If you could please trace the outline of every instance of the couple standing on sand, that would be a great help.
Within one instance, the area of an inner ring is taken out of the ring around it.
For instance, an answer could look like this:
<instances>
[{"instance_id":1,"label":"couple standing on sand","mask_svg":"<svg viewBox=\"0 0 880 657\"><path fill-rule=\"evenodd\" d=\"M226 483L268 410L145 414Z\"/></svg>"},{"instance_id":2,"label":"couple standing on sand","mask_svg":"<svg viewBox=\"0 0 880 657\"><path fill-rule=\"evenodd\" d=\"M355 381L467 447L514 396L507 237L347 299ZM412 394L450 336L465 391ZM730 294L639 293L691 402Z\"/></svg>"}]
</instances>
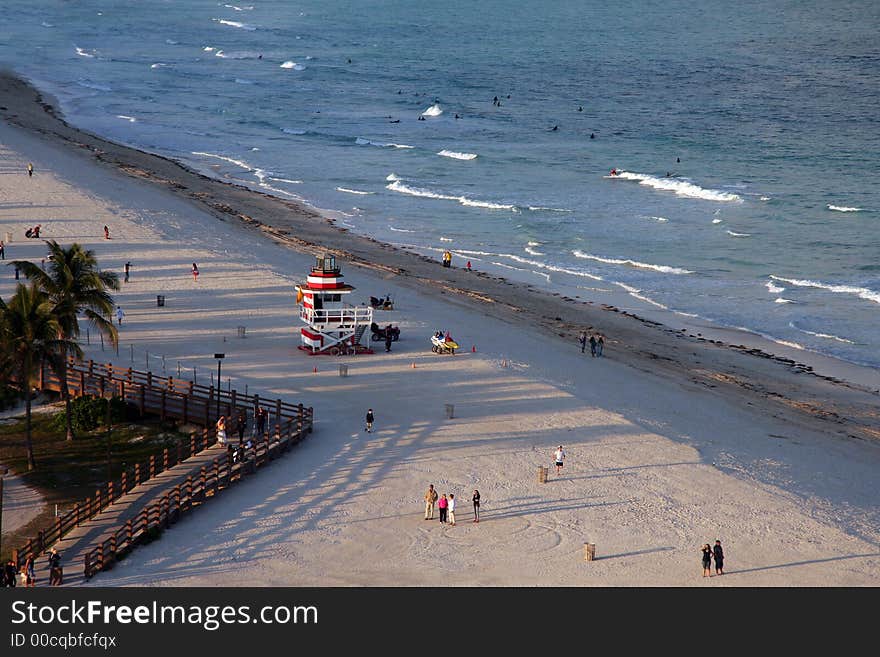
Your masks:
<instances>
[{"instance_id":1,"label":"couple standing on sand","mask_svg":"<svg viewBox=\"0 0 880 657\"><path fill-rule=\"evenodd\" d=\"M439 516L440 522L446 524L448 518L448 524L455 526L455 498L454 494L444 494L438 497L438 494L434 488L433 484L430 484L424 496L425 504L425 520L432 520L434 516L434 507L436 502L439 509ZM474 489L472 500L474 508L474 517L473 522L479 523L480 498L480 494L478 490Z\"/></svg>"},{"instance_id":2,"label":"couple standing on sand","mask_svg":"<svg viewBox=\"0 0 880 657\"><path fill-rule=\"evenodd\" d=\"M716 540L713 548L707 543L702 546L702 557L703 577L711 577L711 561L713 557L715 561L716 575L723 575L723 563L724 555L720 540Z\"/></svg>"},{"instance_id":3,"label":"couple standing on sand","mask_svg":"<svg viewBox=\"0 0 880 657\"><path fill-rule=\"evenodd\" d=\"M582 353L585 353L586 345L589 341L592 357L601 357L603 353L605 341L603 335L599 333L590 335L588 340L586 331L582 331L579 337L579 341Z\"/></svg>"}]
</instances>

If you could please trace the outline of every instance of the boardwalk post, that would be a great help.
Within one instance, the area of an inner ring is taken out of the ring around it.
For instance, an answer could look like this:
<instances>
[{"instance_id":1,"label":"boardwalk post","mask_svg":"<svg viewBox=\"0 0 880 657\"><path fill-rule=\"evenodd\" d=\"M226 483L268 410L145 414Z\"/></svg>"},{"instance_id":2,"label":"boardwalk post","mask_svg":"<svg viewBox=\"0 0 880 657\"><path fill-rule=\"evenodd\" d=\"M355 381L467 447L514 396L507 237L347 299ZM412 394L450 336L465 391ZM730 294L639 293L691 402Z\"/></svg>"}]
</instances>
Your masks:
<instances>
[{"instance_id":1,"label":"boardwalk post","mask_svg":"<svg viewBox=\"0 0 880 657\"><path fill-rule=\"evenodd\" d=\"M303 435L304 422L304 418L303 403L298 404L297 419L297 430L300 439Z\"/></svg>"},{"instance_id":2,"label":"boardwalk post","mask_svg":"<svg viewBox=\"0 0 880 657\"><path fill-rule=\"evenodd\" d=\"M161 392L161 403L160 420L165 421L166 417L166 390L163 388Z\"/></svg>"},{"instance_id":3,"label":"boardwalk post","mask_svg":"<svg viewBox=\"0 0 880 657\"><path fill-rule=\"evenodd\" d=\"M176 463L178 463L182 462L182 444L180 439L178 439L177 444L177 456Z\"/></svg>"},{"instance_id":4,"label":"boardwalk post","mask_svg":"<svg viewBox=\"0 0 880 657\"><path fill-rule=\"evenodd\" d=\"M165 448L163 450L163 454L162 471L164 471L168 469L169 465L169 459L168 450L169 449Z\"/></svg>"},{"instance_id":5,"label":"boardwalk post","mask_svg":"<svg viewBox=\"0 0 880 657\"><path fill-rule=\"evenodd\" d=\"M189 396L184 394L182 395L183 415L183 423L185 424L189 422L188 415L188 406Z\"/></svg>"},{"instance_id":6,"label":"boardwalk post","mask_svg":"<svg viewBox=\"0 0 880 657\"><path fill-rule=\"evenodd\" d=\"M135 486L139 485L141 483L140 470L140 463L136 463L135 466L134 482Z\"/></svg>"},{"instance_id":7,"label":"boardwalk post","mask_svg":"<svg viewBox=\"0 0 880 657\"><path fill-rule=\"evenodd\" d=\"M55 521L55 528L57 536L57 540L61 538L62 532L62 520L60 516L56 516Z\"/></svg>"},{"instance_id":8,"label":"boardwalk post","mask_svg":"<svg viewBox=\"0 0 880 657\"><path fill-rule=\"evenodd\" d=\"M149 479L155 478L155 455L151 453L149 460Z\"/></svg>"},{"instance_id":9,"label":"boardwalk post","mask_svg":"<svg viewBox=\"0 0 880 657\"><path fill-rule=\"evenodd\" d=\"M200 497L203 501L205 499L206 491L206 479L207 479L205 466L201 466L200 473Z\"/></svg>"},{"instance_id":10,"label":"boardwalk post","mask_svg":"<svg viewBox=\"0 0 880 657\"><path fill-rule=\"evenodd\" d=\"M103 398L105 395L105 378L103 375L99 376L99 396Z\"/></svg>"},{"instance_id":11,"label":"boardwalk post","mask_svg":"<svg viewBox=\"0 0 880 657\"><path fill-rule=\"evenodd\" d=\"M77 396L83 396L85 393L85 372L81 370L79 373L79 378L80 380L78 394Z\"/></svg>"},{"instance_id":12,"label":"boardwalk post","mask_svg":"<svg viewBox=\"0 0 880 657\"><path fill-rule=\"evenodd\" d=\"M276 400L276 411L275 409L276 417L276 422L280 422L282 402L280 398Z\"/></svg>"},{"instance_id":13,"label":"boardwalk post","mask_svg":"<svg viewBox=\"0 0 880 657\"><path fill-rule=\"evenodd\" d=\"M126 521L125 526L127 541L128 544L131 545L133 538L133 533L132 522L130 519Z\"/></svg>"},{"instance_id":14,"label":"boardwalk post","mask_svg":"<svg viewBox=\"0 0 880 657\"><path fill-rule=\"evenodd\" d=\"M128 492L127 483L127 472L123 470L122 474L121 475L121 494L124 494Z\"/></svg>"},{"instance_id":15,"label":"boardwalk post","mask_svg":"<svg viewBox=\"0 0 880 657\"><path fill-rule=\"evenodd\" d=\"M112 481L108 481L107 486L108 503L112 503L114 499L114 486Z\"/></svg>"},{"instance_id":16,"label":"boardwalk post","mask_svg":"<svg viewBox=\"0 0 880 657\"><path fill-rule=\"evenodd\" d=\"M196 443L195 439L196 433L192 432L190 436L189 458L190 457L192 457L195 453Z\"/></svg>"},{"instance_id":17,"label":"boardwalk post","mask_svg":"<svg viewBox=\"0 0 880 657\"><path fill-rule=\"evenodd\" d=\"M76 503L74 506L75 522L75 526L79 527L80 523L80 504Z\"/></svg>"}]
</instances>

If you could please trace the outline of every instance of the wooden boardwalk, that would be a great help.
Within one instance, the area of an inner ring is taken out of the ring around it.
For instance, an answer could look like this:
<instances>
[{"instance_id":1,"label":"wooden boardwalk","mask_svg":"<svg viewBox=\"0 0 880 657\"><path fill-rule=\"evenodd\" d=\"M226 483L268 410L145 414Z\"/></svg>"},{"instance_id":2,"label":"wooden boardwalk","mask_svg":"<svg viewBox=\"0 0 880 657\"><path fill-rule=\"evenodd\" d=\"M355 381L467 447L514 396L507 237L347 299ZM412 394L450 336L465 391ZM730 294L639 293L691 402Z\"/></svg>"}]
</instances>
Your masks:
<instances>
[{"instance_id":1,"label":"wooden boardwalk","mask_svg":"<svg viewBox=\"0 0 880 657\"><path fill-rule=\"evenodd\" d=\"M40 586L49 583L47 548L55 546L62 558L65 585L80 583L100 570L112 567L117 557L176 521L182 514L198 506L301 441L313 428L313 409L276 400L267 403L255 395L239 395L235 390L223 391L170 377L154 377L152 373L114 367L110 364L70 362L68 384L71 395L119 396L138 407L141 412L204 426L201 432L193 432L188 443L179 443L176 450L165 449L126 470L119 479L102 485L94 496L83 501L13 553L13 558L20 568L29 554L36 556L35 569ZM229 417L227 435L235 435L238 411L259 407L267 408L271 419L264 435L254 441L249 449L233 452L231 448L217 444L212 412L218 409ZM60 391L61 383L49 370L40 373L41 389Z\"/></svg>"}]
</instances>

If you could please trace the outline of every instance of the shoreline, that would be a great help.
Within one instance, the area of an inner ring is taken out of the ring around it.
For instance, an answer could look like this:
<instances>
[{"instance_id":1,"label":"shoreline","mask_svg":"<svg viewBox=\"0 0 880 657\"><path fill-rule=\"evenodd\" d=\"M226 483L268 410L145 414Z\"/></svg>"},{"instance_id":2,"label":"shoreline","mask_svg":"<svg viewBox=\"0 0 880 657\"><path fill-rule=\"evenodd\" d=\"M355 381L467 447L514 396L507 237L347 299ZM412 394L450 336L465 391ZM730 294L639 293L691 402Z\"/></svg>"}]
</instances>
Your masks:
<instances>
[{"instance_id":1,"label":"shoreline","mask_svg":"<svg viewBox=\"0 0 880 657\"><path fill-rule=\"evenodd\" d=\"M648 311L631 312L614 305L576 299L480 272L441 268L437 261L367 237L356 235L318 212L293 202L241 185L212 178L168 158L111 142L68 125L61 117L54 101L9 71L0 73L0 114L6 122L57 145L66 147L99 166L109 167L163 189L203 209L222 221L234 220L249 229L298 252L316 255L328 251L351 265L394 279L395 283L414 290L432 289L470 311L488 314L500 320L540 328L546 340L565 340L576 350L576 335L584 328L606 334L608 356L631 367L680 382L704 386L726 395L742 396L745 403L754 396L776 401L780 410L845 425L825 428L861 438L880 439L880 420L876 411L880 390L880 372L823 355L783 348L754 334L695 321L680 330L654 320L657 315Z\"/></svg>"}]
</instances>

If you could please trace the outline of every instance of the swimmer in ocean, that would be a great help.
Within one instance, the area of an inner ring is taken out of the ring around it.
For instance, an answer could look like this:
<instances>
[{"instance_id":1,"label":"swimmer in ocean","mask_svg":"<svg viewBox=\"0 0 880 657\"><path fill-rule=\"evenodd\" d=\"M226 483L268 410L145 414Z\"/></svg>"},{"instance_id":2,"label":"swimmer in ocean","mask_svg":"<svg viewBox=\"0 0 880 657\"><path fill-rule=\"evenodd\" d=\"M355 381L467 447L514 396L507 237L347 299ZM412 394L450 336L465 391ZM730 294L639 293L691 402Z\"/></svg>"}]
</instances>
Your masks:
<instances>
[{"instance_id":1,"label":"swimmer in ocean","mask_svg":"<svg viewBox=\"0 0 880 657\"><path fill-rule=\"evenodd\" d=\"M556 125L550 130L553 131L557 131L558 129L558 125Z\"/></svg>"}]
</instances>

